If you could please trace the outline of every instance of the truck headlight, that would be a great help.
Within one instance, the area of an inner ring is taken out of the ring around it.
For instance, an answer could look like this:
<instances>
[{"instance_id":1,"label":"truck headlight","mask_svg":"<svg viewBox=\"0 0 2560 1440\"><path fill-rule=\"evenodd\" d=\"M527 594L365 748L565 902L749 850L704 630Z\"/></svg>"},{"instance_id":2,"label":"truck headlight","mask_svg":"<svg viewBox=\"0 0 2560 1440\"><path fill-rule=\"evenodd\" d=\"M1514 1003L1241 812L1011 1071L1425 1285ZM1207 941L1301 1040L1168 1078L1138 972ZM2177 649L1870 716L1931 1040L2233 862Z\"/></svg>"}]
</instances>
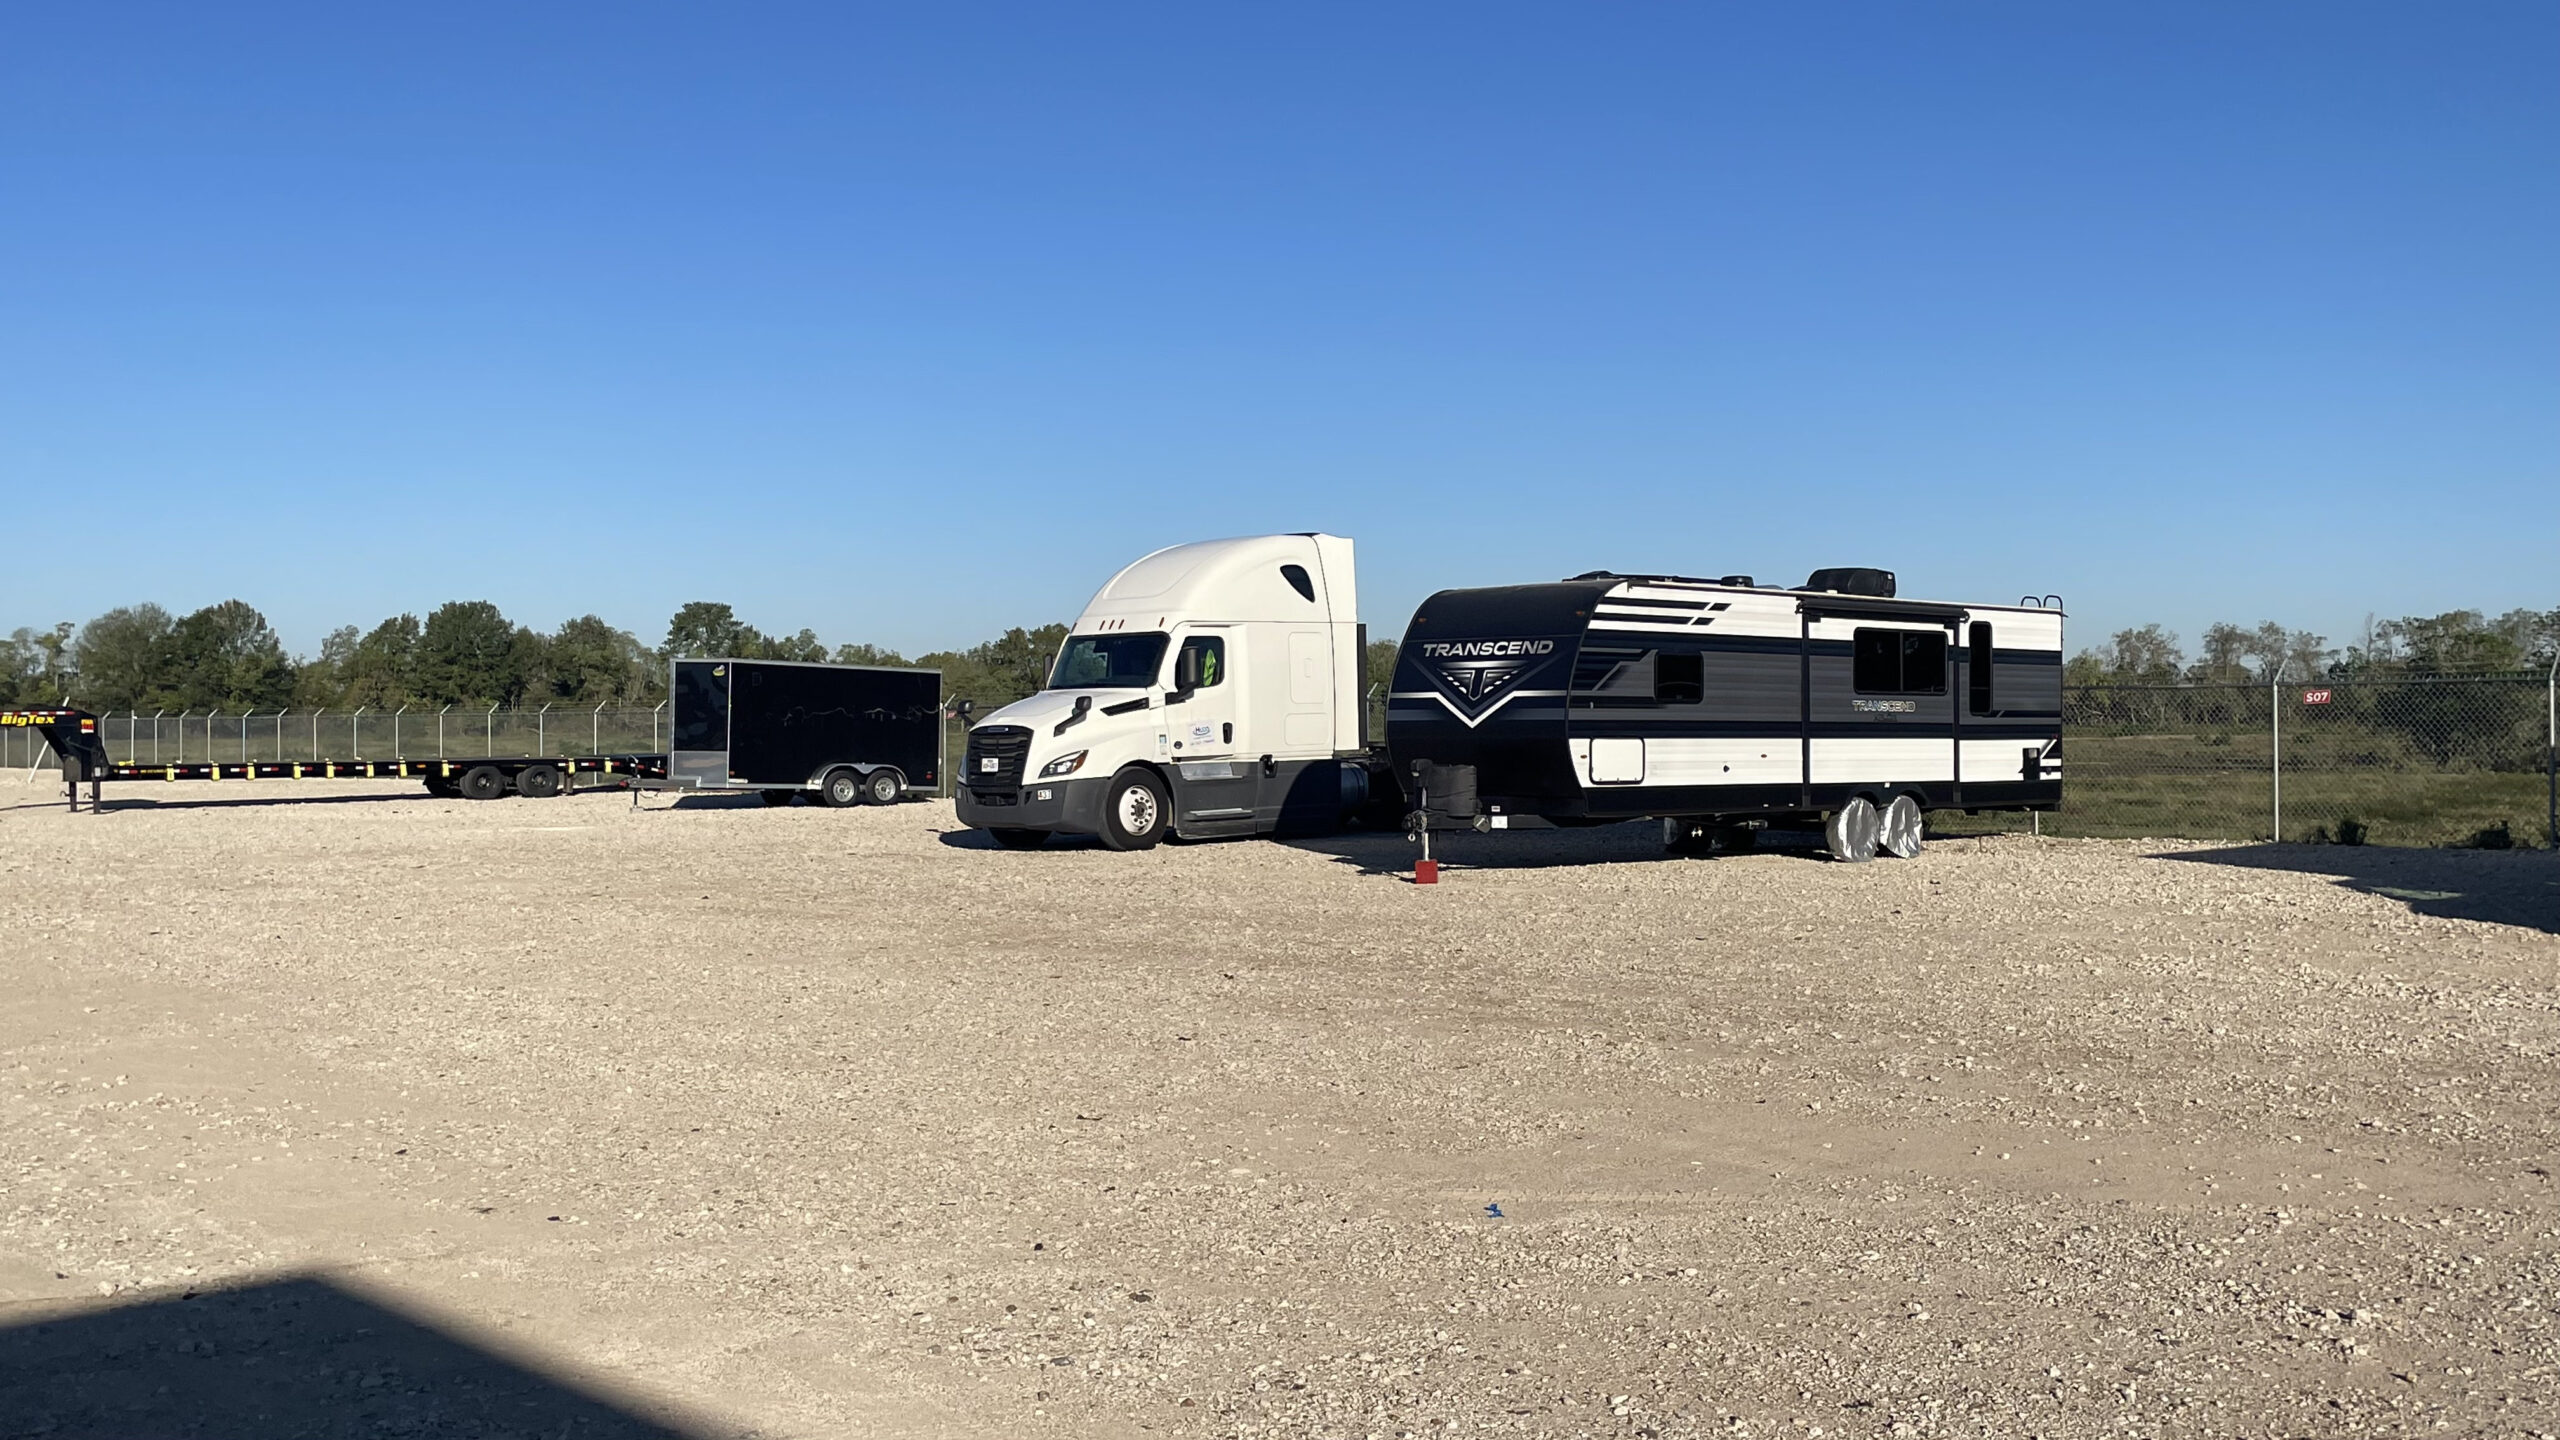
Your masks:
<instances>
[{"instance_id":1,"label":"truck headlight","mask_svg":"<svg viewBox=\"0 0 2560 1440\"><path fill-rule=\"evenodd\" d=\"M1090 751L1080 750L1056 758L1044 765L1039 772L1039 778L1053 778L1074 773L1084 762Z\"/></svg>"}]
</instances>

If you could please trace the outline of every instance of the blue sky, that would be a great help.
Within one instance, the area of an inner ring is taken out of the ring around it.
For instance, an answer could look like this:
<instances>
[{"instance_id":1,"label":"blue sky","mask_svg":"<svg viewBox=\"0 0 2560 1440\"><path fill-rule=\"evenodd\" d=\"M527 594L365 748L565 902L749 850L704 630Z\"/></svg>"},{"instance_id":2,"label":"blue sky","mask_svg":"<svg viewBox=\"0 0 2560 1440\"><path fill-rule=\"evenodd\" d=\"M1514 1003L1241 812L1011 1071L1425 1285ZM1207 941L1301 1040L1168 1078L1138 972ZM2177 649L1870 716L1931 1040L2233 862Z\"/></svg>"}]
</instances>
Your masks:
<instances>
[{"instance_id":1,"label":"blue sky","mask_svg":"<svg viewBox=\"0 0 2560 1440\"><path fill-rule=\"evenodd\" d=\"M763 7L22 8L0 53L0 477L17 517L0 627L84 618L116 603L251 600L302 650L332 626L479 597L544 627L591 609L655 641L677 603L725 598L756 624L924 650L1071 613L1126 558L1186 538L1320 527L1361 541L1365 620L1392 635L1429 590L1618 567L1799 579L1817 564L1893 567L1909 592L1967 600L2064 593L2080 644L2123 624L2276 619L2345 639L2367 614L2560 604L2560 6L2016 4L1782 6Z\"/></svg>"}]
</instances>

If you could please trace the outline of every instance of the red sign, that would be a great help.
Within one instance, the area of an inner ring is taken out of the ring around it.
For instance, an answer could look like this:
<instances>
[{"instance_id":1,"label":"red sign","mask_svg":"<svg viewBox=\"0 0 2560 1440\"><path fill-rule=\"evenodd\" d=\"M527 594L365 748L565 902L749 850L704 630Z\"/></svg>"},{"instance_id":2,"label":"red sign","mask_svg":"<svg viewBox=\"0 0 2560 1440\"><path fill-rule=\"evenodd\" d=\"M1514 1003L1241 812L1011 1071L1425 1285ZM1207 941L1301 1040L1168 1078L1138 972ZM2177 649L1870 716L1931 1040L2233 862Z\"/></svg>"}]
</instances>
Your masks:
<instances>
[{"instance_id":1,"label":"red sign","mask_svg":"<svg viewBox=\"0 0 2560 1440\"><path fill-rule=\"evenodd\" d=\"M2303 692L2302 703L2309 705L2325 705L2332 702L2333 692L2328 689L2310 689Z\"/></svg>"}]
</instances>

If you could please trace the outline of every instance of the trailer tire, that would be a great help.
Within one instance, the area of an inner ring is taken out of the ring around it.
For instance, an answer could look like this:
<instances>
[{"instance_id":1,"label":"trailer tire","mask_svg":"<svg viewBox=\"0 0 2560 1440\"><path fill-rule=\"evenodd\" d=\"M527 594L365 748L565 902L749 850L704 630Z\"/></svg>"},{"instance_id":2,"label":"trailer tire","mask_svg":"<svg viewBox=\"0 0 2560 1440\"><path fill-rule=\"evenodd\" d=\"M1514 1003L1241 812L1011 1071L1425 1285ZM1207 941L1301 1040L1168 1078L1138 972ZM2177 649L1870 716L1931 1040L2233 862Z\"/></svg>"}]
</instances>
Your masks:
<instances>
[{"instance_id":1,"label":"trailer tire","mask_svg":"<svg viewBox=\"0 0 2560 1440\"><path fill-rule=\"evenodd\" d=\"M496 766L480 765L467 769L457 782L457 793L463 798L476 801L499 799L507 792L506 776Z\"/></svg>"},{"instance_id":2,"label":"trailer tire","mask_svg":"<svg viewBox=\"0 0 2560 1440\"><path fill-rule=\"evenodd\" d=\"M845 808L863 803L864 789L860 775L850 768L839 768L828 772L822 781L819 794L824 804L834 808Z\"/></svg>"},{"instance_id":3,"label":"trailer tire","mask_svg":"<svg viewBox=\"0 0 2560 1440\"><path fill-rule=\"evenodd\" d=\"M521 770L515 778L515 787L518 793L529 798L552 798L561 792L563 779L561 770L549 765L534 765Z\"/></svg>"},{"instance_id":4,"label":"trailer tire","mask_svg":"<svg viewBox=\"0 0 2560 1440\"><path fill-rule=\"evenodd\" d=\"M1039 829L1007 828L990 828L988 833L1000 848L1016 850L1030 850L1042 847L1050 837L1051 832Z\"/></svg>"},{"instance_id":5,"label":"trailer tire","mask_svg":"<svg viewBox=\"0 0 2560 1440\"><path fill-rule=\"evenodd\" d=\"M865 803L877 805L894 805L903 798L905 787L903 779L894 769L884 767L873 770L864 780L863 785Z\"/></svg>"},{"instance_id":6,"label":"trailer tire","mask_svg":"<svg viewBox=\"0 0 2560 1440\"><path fill-rule=\"evenodd\" d=\"M1112 850L1131 851L1151 848L1161 841L1170 826L1170 802L1163 782L1151 771L1132 765L1114 776L1105 795L1102 840Z\"/></svg>"},{"instance_id":7,"label":"trailer tire","mask_svg":"<svg viewBox=\"0 0 2560 1440\"><path fill-rule=\"evenodd\" d=\"M764 805L777 807L789 805L799 792L790 790L763 790L758 793Z\"/></svg>"},{"instance_id":8,"label":"trailer tire","mask_svg":"<svg viewBox=\"0 0 2560 1440\"><path fill-rule=\"evenodd\" d=\"M1920 855L1924 842L1925 817L1918 801L1908 793L1894 797L1883 812L1879 843L1883 852L1897 858L1908 859Z\"/></svg>"},{"instance_id":9,"label":"trailer tire","mask_svg":"<svg viewBox=\"0 0 2560 1440\"><path fill-rule=\"evenodd\" d=\"M1864 863L1875 858L1881 829L1881 817L1872 799L1860 796L1846 801L1830 815L1824 830L1828 851L1835 860L1850 863Z\"/></svg>"}]
</instances>

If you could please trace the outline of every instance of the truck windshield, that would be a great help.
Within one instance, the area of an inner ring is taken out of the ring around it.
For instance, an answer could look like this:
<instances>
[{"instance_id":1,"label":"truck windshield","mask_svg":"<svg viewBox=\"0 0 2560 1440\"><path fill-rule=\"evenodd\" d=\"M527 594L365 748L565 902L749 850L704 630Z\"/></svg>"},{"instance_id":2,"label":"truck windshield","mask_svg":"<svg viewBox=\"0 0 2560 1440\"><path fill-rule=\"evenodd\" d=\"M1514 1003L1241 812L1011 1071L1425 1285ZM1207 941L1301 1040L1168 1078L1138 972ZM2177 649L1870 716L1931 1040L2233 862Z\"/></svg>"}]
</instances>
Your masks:
<instances>
[{"instance_id":1,"label":"truck windshield","mask_svg":"<svg viewBox=\"0 0 2560 1440\"><path fill-rule=\"evenodd\" d=\"M1049 683L1049 688L1141 688L1155 683L1169 637L1160 632L1072 636L1060 654Z\"/></svg>"}]
</instances>

